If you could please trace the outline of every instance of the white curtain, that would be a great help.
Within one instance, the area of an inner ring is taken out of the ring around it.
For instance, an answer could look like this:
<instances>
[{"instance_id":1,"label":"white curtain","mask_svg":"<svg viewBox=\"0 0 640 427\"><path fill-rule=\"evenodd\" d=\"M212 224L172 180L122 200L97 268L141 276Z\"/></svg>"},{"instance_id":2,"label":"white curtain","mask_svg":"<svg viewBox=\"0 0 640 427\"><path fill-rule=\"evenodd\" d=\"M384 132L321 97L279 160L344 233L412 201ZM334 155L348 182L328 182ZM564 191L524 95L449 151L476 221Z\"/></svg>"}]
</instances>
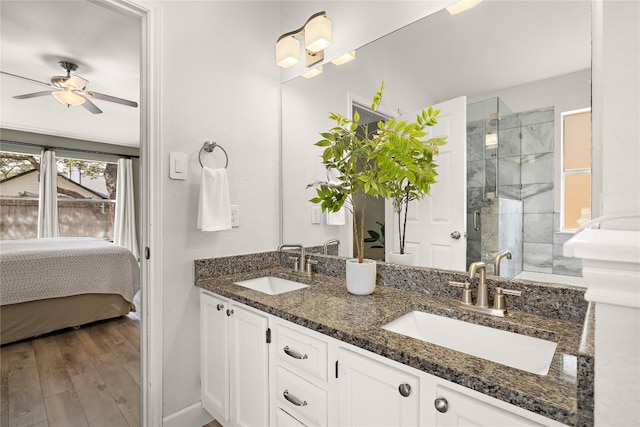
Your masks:
<instances>
[{"instance_id":1,"label":"white curtain","mask_svg":"<svg viewBox=\"0 0 640 427\"><path fill-rule=\"evenodd\" d=\"M129 249L138 260L139 258L139 253L137 240L133 185L132 160L123 158L118 160L116 196L116 208L114 224L114 243Z\"/></svg>"},{"instance_id":2,"label":"white curtain","mask_svg":"<svg viewBox=\"0 0 640 427\"><path fill-rule=\"evenodd\" d=\"M40 167L39 197L38 220L38 238L55 237L59 237L58 209L57 200L57 168L55 155L55 151L43 150L41 154Z\"/></svg>"}]
</instances>

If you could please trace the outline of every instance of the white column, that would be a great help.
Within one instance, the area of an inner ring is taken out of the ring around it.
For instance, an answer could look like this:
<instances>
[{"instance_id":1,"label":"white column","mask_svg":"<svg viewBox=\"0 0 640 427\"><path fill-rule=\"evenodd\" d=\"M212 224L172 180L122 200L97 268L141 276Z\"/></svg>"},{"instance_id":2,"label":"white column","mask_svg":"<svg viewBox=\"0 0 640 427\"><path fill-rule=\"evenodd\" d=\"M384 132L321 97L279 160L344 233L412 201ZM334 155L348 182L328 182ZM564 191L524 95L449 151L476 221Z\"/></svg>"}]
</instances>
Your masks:
<instances>
[{"instance_id":1,"label":"white column","mask_svg":"<svg viewBox=\"0 0 640 427\"><path fill-rule=\"evenodd\" d=\"M586 229L567 242L564 247L565 255L582 258L583 274L588 288L584 298L595 303L595 383L594 388L595 400L594 417L596 426L640 426L640 344L640 231L632 231L597 229Z\"/></svg>"}]
</instances>

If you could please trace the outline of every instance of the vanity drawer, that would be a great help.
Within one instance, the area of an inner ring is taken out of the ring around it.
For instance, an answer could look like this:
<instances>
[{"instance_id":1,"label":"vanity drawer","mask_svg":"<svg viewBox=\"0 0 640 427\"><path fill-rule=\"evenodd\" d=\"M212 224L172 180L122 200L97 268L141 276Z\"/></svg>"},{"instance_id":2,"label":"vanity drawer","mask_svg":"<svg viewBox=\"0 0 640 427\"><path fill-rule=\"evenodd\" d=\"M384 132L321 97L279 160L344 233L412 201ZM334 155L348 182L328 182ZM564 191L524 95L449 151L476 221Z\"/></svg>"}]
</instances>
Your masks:
<instances>
[{"instance_id":1,"label":"vanity drawer","mask_svg":"<svg viewBox=\"0 0 640 427\"><path fill-rule=\"evenodd\" d=\"M278 408L276 414L276 425L279 427L306 427L305 425L285 411L281 408Z\"/></svg>"},{"instance_id":2,"label":"vanity drawer","mask_svg":"<svg viewBox=\"0 0 640 427\"><path fill-rule=\"evenodd\" d=\"M327 391L318 387L289 371L281 366L277 366L276 371L276 380L277 406L283 409L293 417L308 426L326 426L328 422L328 398Z\"/></svg>"},{"instance_id":3,"label":"vanity drawer","mask_svg":"<svg viewBox=\"0 0 640 427\"><path fill-rule=\"evenodd\" d=\"M328 370L328 366L327 362L328 354L328 343L322 340L280 324L276 325L276 348L279 362L295 371L300 371L324 382L327 382Z\"/></svg>"}]
</instances>

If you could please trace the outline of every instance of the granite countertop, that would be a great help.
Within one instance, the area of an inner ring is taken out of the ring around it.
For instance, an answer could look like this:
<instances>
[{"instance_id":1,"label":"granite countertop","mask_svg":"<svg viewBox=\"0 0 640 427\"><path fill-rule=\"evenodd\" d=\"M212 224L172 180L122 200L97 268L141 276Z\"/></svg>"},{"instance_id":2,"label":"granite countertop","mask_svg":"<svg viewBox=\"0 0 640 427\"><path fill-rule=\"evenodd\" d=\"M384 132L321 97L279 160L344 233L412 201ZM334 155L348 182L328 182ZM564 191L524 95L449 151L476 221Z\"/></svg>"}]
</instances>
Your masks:
<instances>
[{"instance_id":1,"label":"granite countertop","mask_svg":"<svg viewBox=\"0 0 640 427\"><path fill-rule=\"evenodd\" d=\"M582 424L578 409L578 371L581 365L578 360L583 324L570 321L537 316L522 312L510 311L503 319L460 309L458 301L439 298L407 290L401 290L388 286L377 286L375 292L368 296L356 296L348 293L343 279L316 273L314 281L291 275L290 269L276 267L218 277L196 280L196 286L380 355L544 416L569 425ZM414 309L455 318L553 341L558 343L549 372L546 376L533 374L381 329L381 326ZM233 282L270 275L310 284L312 286L278 295L269 295L233 284Z\"/></svg>"}]
</instances>

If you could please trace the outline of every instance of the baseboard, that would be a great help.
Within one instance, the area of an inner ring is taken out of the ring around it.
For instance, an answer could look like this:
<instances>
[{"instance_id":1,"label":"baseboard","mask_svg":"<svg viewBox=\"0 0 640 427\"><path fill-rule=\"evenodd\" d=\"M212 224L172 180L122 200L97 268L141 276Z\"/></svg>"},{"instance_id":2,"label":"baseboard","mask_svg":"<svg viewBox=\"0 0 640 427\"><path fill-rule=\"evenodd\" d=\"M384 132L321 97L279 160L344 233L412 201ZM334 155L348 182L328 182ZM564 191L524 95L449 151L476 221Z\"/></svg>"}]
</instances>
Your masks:
<instances>
[{"instance_id":1,"label":"baseboard","mask_svg":"<svg viewBox=\"0 0 640 427\"><path fill-rule=\"evenodd\" d=\"M163 420L163 427L202 427L214 420L214 419L208 412L203 409L200 400L198 402L164 417Z\"/></svg>"}]
</instances>

